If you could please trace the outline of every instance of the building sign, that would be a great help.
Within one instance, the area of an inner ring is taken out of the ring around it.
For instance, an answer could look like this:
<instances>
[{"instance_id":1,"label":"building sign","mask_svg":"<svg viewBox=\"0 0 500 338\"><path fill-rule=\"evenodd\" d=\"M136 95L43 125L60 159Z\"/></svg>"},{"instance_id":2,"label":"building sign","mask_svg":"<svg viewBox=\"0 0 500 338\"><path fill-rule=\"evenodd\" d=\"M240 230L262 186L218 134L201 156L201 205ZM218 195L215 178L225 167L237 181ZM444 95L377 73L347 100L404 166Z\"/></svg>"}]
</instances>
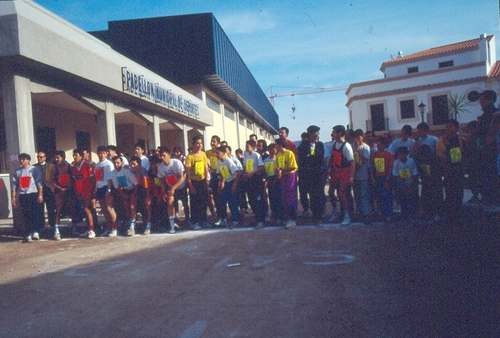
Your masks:
<instances>
[{"instance_id":1,"label":"building sign","mask_svg":"<svg viewBox=\"0 0 500 338\"><path fill-rule=\"evenodd\" d=\"M185 100L182 96L174 92L170 89L165 88L156 83L155 83L141 75L136 74L125 67L122 67L122 81L123 91L130 93L164 106L193 118L200 119L199 105L189 100Z\"/></svg>"}]
</instances>

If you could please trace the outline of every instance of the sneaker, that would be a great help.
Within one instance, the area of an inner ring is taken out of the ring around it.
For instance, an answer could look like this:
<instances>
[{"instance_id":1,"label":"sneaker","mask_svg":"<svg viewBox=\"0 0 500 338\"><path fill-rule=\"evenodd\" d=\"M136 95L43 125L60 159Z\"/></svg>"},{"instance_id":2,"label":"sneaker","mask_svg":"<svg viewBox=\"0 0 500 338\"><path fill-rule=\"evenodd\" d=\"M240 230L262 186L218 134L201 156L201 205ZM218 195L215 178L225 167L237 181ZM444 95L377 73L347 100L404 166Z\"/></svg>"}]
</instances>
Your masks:
<instances>
[{"instance_id":1,"label":"sneaker","mask_svg":"<svg viewBox=\"0 0 500 338\"><path fill-rule=\"evenodd\" d=\"M264 228L264 223L262 222L257 222L255 226L253 227L256 229L260 229Z\"/></svg>"},{"instance_id":2,"label":"sneaker","mask_svg":"<svg viewBox=\"0 0 500 338\"><path fill-rule=\"evenodd\" d=\"M89 230L91 231L88 231L87 238L92 239L96 237L96 235L94 231L93 230Z\"/></svg>"},{"instance_id":3,"label":"sneaker","mask_svg":"<svg viewBox=\"0 0 500 338\"><path fill-rule=\"evenodd\" d=\"M59 241L61 240L61 236L59 232L55 232L54 235L54 240Z\"/></svg>"},{"instance_id":4,"label":"sneaker","mask_svg":"<svg viewBox=\"0 0 500 338\"><path fill-rule=\"evenodd\" d=\"M201 228L201 227L198 223L194 223L192 227L190 228L193 230L200 230Z\"/></svg>"},{"instance_id":5,"label":"sneaker","mask_svg":"<svg viewBox=\"0 0 500 338\"><path fill-rule=\"evenodd\" d=\"M87 229L86 231L80 234L79 237L88 237L89 236L89 232Z\"/></svg>"},{"instance_id":6,"label":"sneaker","mask_svg":"<svg viewBox=\"0 0 500 338\"><path fill-rule=\"evenodd\" d=\"M23 243L29 243L33 242L32 236L30 235L29 235L23 239Z\"/></svg>"},{"instance_id":7,"label":"sneaker","mask_svg":"<svg viewBox=\"0 0 500 338\"><path fill-rule=\"evenodd\" d=\"M225 219L221 219L223 218L219 219L212 224L215 224L213 225L217 227L221 226L222 222L225 222Z\"/></svg>"},{"instance_id":8,"label":"sneaker","mask_svg":"<svg viewBox=\"0 0 500 338\"><path fill-rule=\"evenodd\" d=\"M175 234L175 223L174 226L170 226L168 233L173 234Z\"/></svg>"},{"instance_id":9,"label":"sneaker","mask_svg":"<svg viewBox=\"0 0 500 338\"><path fill-rule=\"evenodd\" d=\"M213 228L214 225L211 223L207 221L204 221L201 226L203 227L201 228Z\"/></svg>"},{"instance_id":10,"label":"sneaker","mask_svg":"<svg viewBox=\"0 0 500 338\"><path fill-rule=\"evenodd\" d=\"M133 227L129 227L129 229L127 231L127 236L135 236L135 231Z\"/></svg>"},{"instance_id":11,"label":"sneaker","mask_svg":"<svg viewBox=\"0 0 500 338\"><path fill-rule=\"evenodd\" d=\"M341 224L341 225L345 226L350 224L351 223L351 219L350 216L346 215L343 220Z\"/></svg>"},{"instance_id":12,"label":"sneaker","mask_svg":"<svg viewBox=\"0 0 500 338\"><path fill-rule=\"evenodd\" d=\"M232 221L230 226L228 227L231 229L233 229L239 226L239 221Z\"/></svg>"},{"instance_id":13,"label":"sneaker","mask_svg":"<svg viewBox=\"0 0 500 338\"><path fill-rule=\"evenodd\" d=\"M108 237L111 232L111 230L107 230L103 233L102 234L103 237Z\"/></svg>"},{"instance_id":14,"label":"sneaker","mask_svg":"<svg viewBox=\"0 0 500 338\"><path fill-rule=\"evenodd\" d=\"M117 229L112 229L114 230L111 230L107 236L110 237L115 237L119 234L118 233Z\"/></svg>"},{"instance_id":15,"label":"sneaker","mask_svg":"<svg viewBox=\"0 0 500 338\"><path fill-rule=\"evenodd\" d=\"M293 220L289 220L285 225L285 229L292 229L296 227L296 222Z\"/></svg>"},{"instance_id":16,"label":"sneaker","mask_svg":"<svg viewBox=\"0 0 500 338\"><path fill-rule=\"evenodd\" d=\"M151 229L148 227L147 226L143 234L146 235L147 235L151 234Z\"/></svg>"},{"instance_id":17,"label":"sneaker","mask_svg":"<svg viewBox=\"0 0 500 338\"><path fill-rule=\"evenodd\" d=\"M481 201L477 196L473 196L465 203L470 204L480 204L481 202Z\"/></svg>"},{"instance_id":18,"label":"sneaker","mask_svg":"<svg viewBox=\"0 0 500 338\"><path fill-rule=\"evenodd\" d=\"M225 219L221 219L213 224L215 225L213 226L222 228L227 227L227 221Z\"/></svg>"},{"instance_id":19,"label":"sneaker","mask_svg":"<svg viewBox=\"0 0 500 338\"><path fill-rule=\"evenodd\" d=\"M34 241L35 240L39 240L40 239L39 234L38 232L34 232L32 237Z\"/></svg>"},{"instance_id":20,"label":"sneaker","mask_svg":"<svg viewBox=\"0 0 500 338\"><path fill-rule=\"evenodd\" d=\"M307 209L303 211L301 215L303 217L310 217L311 215L311 210L309 209Z\"/></svg>"}]
</instances>

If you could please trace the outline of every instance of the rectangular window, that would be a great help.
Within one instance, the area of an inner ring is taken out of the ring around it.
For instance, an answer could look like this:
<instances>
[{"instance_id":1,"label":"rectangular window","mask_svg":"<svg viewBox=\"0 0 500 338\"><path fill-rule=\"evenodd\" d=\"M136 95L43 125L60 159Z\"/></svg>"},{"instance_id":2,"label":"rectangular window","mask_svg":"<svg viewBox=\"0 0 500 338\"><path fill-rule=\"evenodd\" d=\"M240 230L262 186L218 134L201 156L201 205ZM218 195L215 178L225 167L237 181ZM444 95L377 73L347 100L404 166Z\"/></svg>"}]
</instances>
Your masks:
<instances>
[{"instance_id":1,"label":"rectangular window","mask_svg":"<svg viewBox=\"0 0 500 338\"><path fill-rule=\"evenodd\" d=\"M76 140L77 148L80 149L86 149L91 150L91 139L90 134L89 132L77 131L76 134Z\"/></svg>"},{"instance_id":2,"label":"rectangular window","mask_svg":"<svg viewBox=\"0 0 500 338\"><path fill-rule=\"evenodd\" d=\"M450 67L454 66L454 61L452 60L448 60L450 61L440 62L439 64L439 68L443 68Z\"/></svg>"},{"instance_id":3,"label":"rectangular window","mask_svg":"<svg viewBox=\"0 0 500 338\"><path fill-rule=\"evenodd\" d=\"M206 95L206 103L209 108L214 111L218 113L220 113L220 103L214 98L207 94Z\"/></svg>"},{"instance_id":4,"label":"rectangular window","mask_svg":"<svg viewBox=\"0 0 500 338\"><path fill-rule=\"evenodd\" d=\"M418 71L418 66L414 66L416 67L408 67L408 74L417 73L418 73L419 69Z\"/></svg>"},{"instance_id":5,"label":"rectangular window","mask_svg":"<svg viewBox=\"0 0 500 338\"><path fill-rule=\"evenodd\" d=\"M226 117L232 120L235 120L234 113L233 111L225 106L224 107L224 113L225 117Z\"/></svg>"},{"instance_id":6,"label":"rectangular window","mask_svg":"<svg viewBox=\"0 0 500 338\"><path fill-rule=\"evenodd\" d=\"M247 122L247 127L248 129L252 129L252 121L251 123L248 119Z\"/></svg>"},{"instance_id":7,"label":"rectangular window","mask_svg":"<svg viewBox=\"0 0 500 338\"><path fill-rule=\"evenodd\" d=\"M381 131L386 130L385 119L384 105L382 104L373 104L375 105L370 105L371 123L371 130L374 131Z\"/></svg>"},{"instance_id":8,"label":"rectangular window","mask_svg":"<svg viewBox=\"0 0 500 338\"><path fill-rule=\"evenodd\" d=\"M414 119L415 117L415 107L414 100L412 99L410 100L403 100L399 101L400 109L400 113L401 119Z\"/></svg>"},{"instance_id":9,"label":"rectangular window","mask_svg":"<svg viewBox=\"0 0 500 338\"><path fill-rule=\"evenodd\" d=\"M433 125L444 125L449 118L448 99L448 95L441 95L437 96L433 96L431 99L432 107L432 119Z\"/></svg>"}]
</instances>

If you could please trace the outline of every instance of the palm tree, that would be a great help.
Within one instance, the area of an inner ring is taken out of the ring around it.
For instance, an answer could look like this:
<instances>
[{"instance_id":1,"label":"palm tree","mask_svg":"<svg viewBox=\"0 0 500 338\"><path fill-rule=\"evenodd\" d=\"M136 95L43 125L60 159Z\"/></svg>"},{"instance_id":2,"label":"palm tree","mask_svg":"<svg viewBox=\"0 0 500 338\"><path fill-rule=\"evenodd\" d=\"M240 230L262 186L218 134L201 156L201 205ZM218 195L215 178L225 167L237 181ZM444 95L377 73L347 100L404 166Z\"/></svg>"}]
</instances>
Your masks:
<instances>
[{"instance_id":1,"label":"palm tree","mask_svg":"<svg viewBox=\"0 0 500 338\"><path fill-rule=\"evenodd\" d=\"M467 108L467 107L470 103L467 98L468 97L464 94L452 94L448 99L449 110L449 114L450 118L455 119L458 121L460 114L465 113L470 113L470 112Z\"/></svg>"}]
</instances>

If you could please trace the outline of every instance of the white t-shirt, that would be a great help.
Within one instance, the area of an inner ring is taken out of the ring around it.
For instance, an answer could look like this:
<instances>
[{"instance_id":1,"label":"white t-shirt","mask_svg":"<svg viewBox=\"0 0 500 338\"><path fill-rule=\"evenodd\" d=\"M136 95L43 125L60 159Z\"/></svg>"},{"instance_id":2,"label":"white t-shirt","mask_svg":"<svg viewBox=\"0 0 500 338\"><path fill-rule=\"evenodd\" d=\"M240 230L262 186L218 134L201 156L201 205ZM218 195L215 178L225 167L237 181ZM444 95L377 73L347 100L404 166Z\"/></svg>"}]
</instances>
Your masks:
<instances>
[{"instance_id":1,"label":"white t-shirt","mask_svg":"<svg viewBox=\"0 0 500 338\"><path fill-rule=\"evenodd\" d=\"M247 173L251 173L256 171L260 168L259 167L264 165L261 155L256 152L254 152L251 154L247 152L244 153L244 158L243 162L244 166L244 171Z\"/></svg>"},{"instance_id":2,"label":"white t-shirt","mask_svg":"<svg viewBox=\"0 0 500 338\"><path fill-rule=\"evenodd\" d=\"M113 184L115 188L123 187L125 190L129 190L133 189L134 186L138 184L138 182L136 176L135 176L130 168L126 168L122 167L120 171L117 171L116 169L111 172L111 177Z\"/></svg>"},{"instance_id":3,"label":"white t-shirt","mask_svg":"<svg viewBox=\"0 0 500 338\"><path fill-rule=\"evenodd\" d=\"M166 177L171 175L175 176L175 180L179 180L180 176L180 174L184 172L184 166L180 160L173 158L171 158L169 165L167 165L163 162L158 165L157 176L157 177L162 179L166 178ZM186 182L185 180L177 189L183 188L185 186ZM169 179L167 177L167 182ZM172 185L174 184L170 184L168 185Z\"/></svg>"},{"instance_id":4,"label":"white t-shirt","mask_svg":"<svg viewBox=\"0 0 500 338\"><path fill-rule=\"evenodd\" d=\"M217 163L217 173L221 175L225 180L226 182L230 182L234 180L236 178L237 172L237 171L241 170L236 165L233 160L229 158L225 158L224 160L218 160Z\"/></svg>"},{"instance_id":5,"label":"white t-shirt","mask_svg":"<svg viewBox=\"0 0 500 338\"><path fill-rule=\"evenodd\" d=\"M108 159L106 159L103 161L98 162L95 166L95 172L96 184L97 188L101 188L107 186L108 184L108 180L112 180L111 172L112 173L115 169L113 163Z\"/></svg>"}]
</instances>

